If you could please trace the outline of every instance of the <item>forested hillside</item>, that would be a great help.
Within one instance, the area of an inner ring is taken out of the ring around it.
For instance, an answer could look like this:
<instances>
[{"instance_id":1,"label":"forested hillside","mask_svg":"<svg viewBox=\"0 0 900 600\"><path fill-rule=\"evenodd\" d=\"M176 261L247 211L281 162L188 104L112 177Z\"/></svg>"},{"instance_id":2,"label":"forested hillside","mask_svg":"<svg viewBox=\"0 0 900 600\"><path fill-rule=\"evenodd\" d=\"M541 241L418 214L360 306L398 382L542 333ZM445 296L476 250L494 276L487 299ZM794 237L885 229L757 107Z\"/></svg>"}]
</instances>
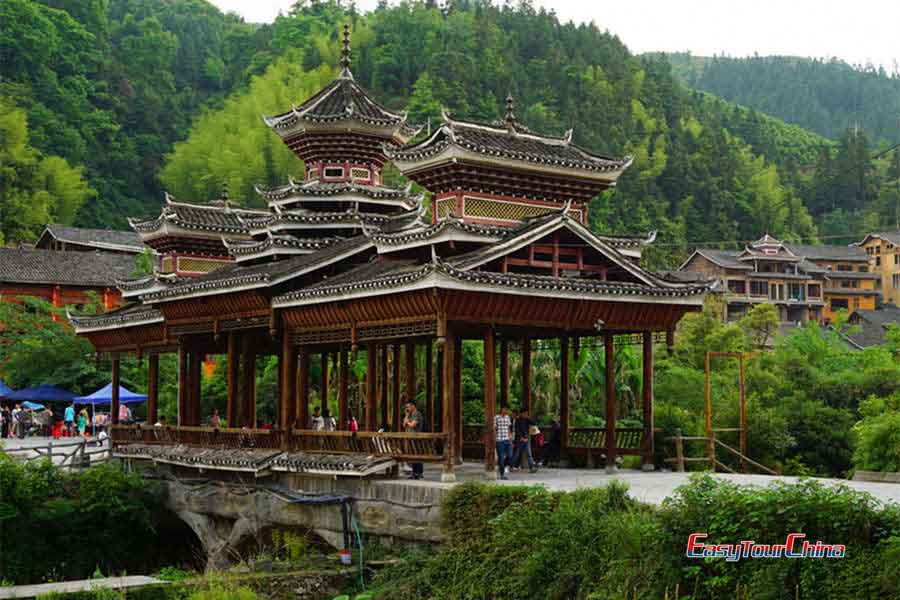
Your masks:
<instances>
[{"instance_id":1,"label":"forested hillside","mask_svg":"<svg viewBox=\"0 0 900 600\"><path fill-rule=\"evenodd\" d=\"M692 87L710 92L731 101L748 106L798 125L829 138L838 139L845 129L858 125L875 140L897 142L900 138L900 75L872 66L854 67L838 59L829 60L774 56L737 58L725 57L701 57L679 53L668 55L677 76Z\"/></svg>"},{"instance_id":2,"label":"forested hillside","mask_svg":"<svg viewBox=\"0 0 900 600\"><path fill-rule=\"evenodd\" d=\"M889 176L890 156L855 170L857 159L872 150L862 136L837 144L801 128L682 86L664 56L633 57L619 39L594 25L561 24L553 15L528 4L500 5L471 0L405 2L359 15L348 2L303 2L270 25L248 25L200 0L45 0L8 0L0 5L1 20L15 24L0 32L0 95L27 117L29 145L42 156L59 154L75 169L83 168L88 187L74 218L79 224L121 226L126 215L147 215L157 211L163 187L182 199L200 201L216 197L226 181L233 200L258 203L252 185L279 183L303 170L259 117L300 101L335 74L340 26L349 21L353 28L353 69L359 81L390 107L408 110L412 122L436 123L442 104L459 117L495 120L508 91L515 95L517 116L532 128L554 134L573 126L577 142L596 151L637 158L615 191L595 200L591 219L596 230L632 233L660 229L652 266L675 265L695 243L754 239L765 231L788 238L814 240L837 235L859 238L864 230L894 222L900 195ZM8 161L0 147L0 168L22 169ZM7 198L16 181L5 180L0 191ZM29 231L18 231L7 242L28 238Z\"/></svg>"}]
</instances>

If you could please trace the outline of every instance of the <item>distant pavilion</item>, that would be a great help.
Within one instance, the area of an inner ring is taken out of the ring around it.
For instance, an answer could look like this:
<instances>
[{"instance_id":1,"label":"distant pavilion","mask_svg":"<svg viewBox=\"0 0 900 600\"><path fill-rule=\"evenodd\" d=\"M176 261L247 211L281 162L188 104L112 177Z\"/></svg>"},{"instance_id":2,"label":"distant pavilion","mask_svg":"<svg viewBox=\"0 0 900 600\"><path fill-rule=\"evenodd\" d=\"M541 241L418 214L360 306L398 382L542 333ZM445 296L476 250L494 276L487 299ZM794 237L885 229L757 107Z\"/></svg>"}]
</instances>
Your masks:
<instances>
[{"instance_id":1,"label":"distant pavilion","mask_svg":"<svg viewBox=\"0 0 900 600\"><path fill-rule=\"evenodd\" d=\"M160 254L153 276L119 282L128 306L102 315L71 318L77 331L111 359L114 390L118 389L119 358L130 353L149 357L148 422L156 422L159 353L179 354L178 423L170 440L189 445L234 444L294 452L361 453L443 463L444 480L452 480L465 443L482 443L465 437L462 418L461 341L480 340L484 345L484 406L487 424L492 424L498 406L509 403L509 349L522 348L523 408L531 402L531 341L558 339L562 361L559 404L564 452L598 450L612 469L618 454L638 454L649 467L653 460L653 334L672 331L683 314L700 309L707 287L663 279L640 267L641 251L654 238L596 235L587 226L589 200L614 185L632 159L601 156L575 145L572 130L557 138L529 131L517 120L511 97L503 121L483 124L444 116L442 123L427 136L407 124L406 115L385 109L354 80L350 67L349 30L345 27L340 73L335 80L304 103L264 121L305 164L305 179L258 191L269 209L249 210L233 206L226 196L214 204L193 204L168 198L159 218L131 223L144 242ZM574 431L569 426L569 360L583 338L601 337L606 351L606 429ZM636 429L616 428L614 357L617 337L642 345L644 361L643 426ZM207 355L227 355L227 429L215 432L201 426L200 401L201 364ZM310 360L321 363L320 397L327 397L329 368L338 369L338 432L310 431ZM278 418L272 429L260 429L256 411L255 357L279 356ZM365 383L356 412L361 431L346 431L351 408L349 363L359 353L365 353ZM403 433L401 399L418 397L428 425L425 433ZM382 171L390 160L404 176L432 194L430 219L423 194L383 185ZM151 428L114 426L112 440L117 446L159 440ZM494 474L493 435L485 435L483 449L487 473ZM111 415L116 420L118 398L114 397ZM424 363L424 378L415 372ZM389 432L375 433L383 423Z\"/></svg>"}]
</instances>

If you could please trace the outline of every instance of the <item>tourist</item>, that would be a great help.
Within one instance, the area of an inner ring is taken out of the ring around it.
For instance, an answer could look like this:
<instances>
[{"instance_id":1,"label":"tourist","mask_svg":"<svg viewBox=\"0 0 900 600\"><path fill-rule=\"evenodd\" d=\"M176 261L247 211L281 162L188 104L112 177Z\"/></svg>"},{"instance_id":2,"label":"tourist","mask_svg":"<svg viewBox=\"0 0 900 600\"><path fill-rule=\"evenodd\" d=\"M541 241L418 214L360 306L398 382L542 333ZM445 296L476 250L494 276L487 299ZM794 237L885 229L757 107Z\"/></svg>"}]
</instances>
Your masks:
<instances>
[{"instance_id":1,"label":"tourist","mask_svg":"<svg viewBox=\"0 0 900 600\"><path fill-rule=\"evenodd\" d=\"M323 425L323 430L328 431L334 431L336 428L336 422L334 418L330 415L330 410L326 407L323 411L322 415Z\"/></svg>"},{"instance_id":2,"label":"tourist","mask_svg":"<svg viewBox=\"0 0 900 600\"><path fill-rule=\"evenodd\" d=\"M73 428L75 420L75 414L74 401L70 405L65 408L64 415L64 419L66 434L65 432L66 437L71 437L73 433Z\"/></svg>"},{"instance_id":3,"label":"tourist","mask_svg":"<svg viewBox=\"0 0 900 600\"><path fill-rule=\"evenodd\" d=\"M87 417L88 417L87 410L83 408L78 414L77 423L78 430L79 436L84 437L86 433Z\"/></svg>"},{"instance_id":4,"label":"tourist","mask_svg":"<svg viewBox=\"0 0 900 600\"><path fill-rule=\"evenodd\" d=\"M52 433L52 429L54 422L54 418L52 410L48 407L45 407L43 413L43 418L42 422L43 430L42 435L49 437Z\"/></svg>"},{"instance_id":5,"label":"tourist","mask_svg":"<svg viewBox=\"0 0 900 600\"><path fill-rule=\"evenodd\" d=\"M554 419L551 429L550 439L544 447L541 454L542 462L545 466L551 462L555 463L560 460L560 456L562 441L562 429L559 419Z\"/></svg>"},{"instance_id":6,"label":"tourist","mask_svg":"<svg viewBox=\"0 0 900 600\"><path fill-rule=\"evenodd\" d=\"M324 420L321 413L321 407L316 407L311 418L310 428L316 431L321 431L324 427Z\"/></svg>"},{"instance_id":7,"label":"tourist","mask_svg":"<svg viewBox=\"0 0 900 600\"><path fill-rule=\"evenodd\" d=\"M212 428L217 429L220 427L220 417L218 409L214 408L212 415L210 419L210 424Z\"/></svg>"},{"instance_id":8,"label":"tourist","mask_svg":"<svg viewBox=\"0 0 900 600\"><path fill-rule=\"evenodd\" d=\"M10 427L11 415L9 408L6 406L2 406L0 409L0 437L5 438L9 438L9 431Z\"/></svg>"},{"instance_id":9,"label":"tourist","mask_svg":"<svg viewBox=\"0 0 900 600\"><path fill-rule=\"evenodd\" d=\"M349 416L348 423L347 423L349 431L355 433L359 431L359 426L357 421L355 417L351 412Z\"/></svg>"},{"instance_id":10,"label":"tourist","mask_svg":"<svg viewBox=\"0 0 900 600\"><path fill-rule=\"evenodd\" d=\"M403 424L405 432L410 433L421 433L423 421L422 415L418 410L414 400L410 400L405 403L406 412ZM412 471L410 478L417 480L423 478L423 463L419 462L417 463L411 463Z\"/></svg>"},{"instance_id":11,"label":"tourist","mask_svg":"<svg viewBox=\"0 0 900 600\"><path fill-rule=\"evenodd\" d=\"M125 403L121 403L119 407L119 423L124 424L129 423L132 419L132 415L131 411Z\"/></svg>"},{"instance_id":12,"label":"tourist","mask_svg":"<svg viewBox=\"0 0 900 600\"><path fill-rule=\"evenodd\" d=\"M164 415L160 415L157 421L154 426L157 427L166 427L166 416Z\"/></svg>"},{"instance_id":13,"label":"tourist","mask_svg":"<svg viewBox=\"0 0 900 600\"><path fill-rule=\"evenodd\" d=\"M513 465L520 465L523 453L527 456L529 469L532 473L536 472L536 467L531 450L530 436L532 428L537 426L529 416L527 411L523 410L518 415L514 422L515 436L515 452L513 458Z\"/></svg>"},{"instance_id":14,"label":"tourist","mask_svg":"<svg viewBox=\"0 0 900 600\"><path fill-rule=\"evenodd\" d=\"M498 458L498 467L500 479L507 479L506 472L506 468L511 459L512 451L511 433L512 425L512 421L508 412L508 408L504 406L501 409L500 414L495 416L494 421L494 432L497 456Z\"/></svg>"}]
</instances>

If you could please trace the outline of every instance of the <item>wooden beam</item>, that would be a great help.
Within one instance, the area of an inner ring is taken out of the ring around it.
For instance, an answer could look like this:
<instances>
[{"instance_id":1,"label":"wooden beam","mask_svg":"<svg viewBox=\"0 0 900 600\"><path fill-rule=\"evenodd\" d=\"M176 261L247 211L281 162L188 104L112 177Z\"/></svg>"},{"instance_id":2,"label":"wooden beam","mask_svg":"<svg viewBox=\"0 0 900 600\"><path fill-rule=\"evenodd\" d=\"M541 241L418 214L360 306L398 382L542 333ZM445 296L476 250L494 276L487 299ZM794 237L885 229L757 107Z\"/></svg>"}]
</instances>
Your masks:
<instances>
[{"instance_id":1,"label":"wooden beam","mask_svg":"<svg viewBox=\"0 0 900 600\"><path fill-rule=\"evenodd\" d=\"M445 338L445 342L442 355L442 397L441 401L442 407L442 431L448 435L444 452L444 460L442 476L442 481L455 481L454 467L455 461L455 427L453 421L453 406L455 395L454 389L455 369L455 341L452 329L448 326Z\"/></svg>"},{"instance_id":2,"label":"wooden beam","mask_svg":"<svg viewBox=\"0 0 900 600\"><path fill-rule=\"evenodd\" d=\"M654 360L653 355L653 333L646 330L643 334L643 377L642 386L643 430L644 443L643 452L643 470L652 470L654 463L654 438L653 387Z\"/></svg>"},{"instance_id":3,"label":"wooden beam","mask_svg":"<svg viewBox=\"0 0 900 600\"><path fill-rule=\"evenodd\" d=\"M389 412L388 375L388 346L384 344L380 346L379 356L380 362L380 384L379 388L380 422L374 430L378 430L381 426L388 427Z\"/></svg>"},{"instance_id":4,"label":"wooden beam","mask_svg":"<svg viewBox=\"0 0 900 600\"><path fill-rule=\"evenodd\" d=\"M366 347L367 357L366 384L365 430L370 431L376 431L377 391L377 376L378 372L377 367L377 344L371 343Z\"/></svg>"},{"instance_id":5,"label":"wooden beam","mask_svg":"<svg viewBox=\"0 0 900 600\"><path fill-rule=\"evenodd\" d=\"M500 407L509 407L509 342L504 338L500 343ZM492 427L494 425L488 424Z\"/></svg>"},{"instance_id":6,"label":"wooden beam","mask_svg":"<svg viewBox=\"0 0 900 600\"><path fill-rule=\"evenodd\" d=\"M283 331L280 360L281 383L280 396L280 429L287 430L292 428L296 420L296 389L298 362L295 350L286 331ZM287 441L287 436L284 436L284 441Z\"/></svg>"},{"instance_id":7,"label":"wooden beam","mask_svg":"<svg viewBox=\"0 0 900 600\"><path fill-rule=\"evenodd\" d=\"M401 345L396 344L392 346L392 357L393 361L392 366L391 404L392 408L391 423L391 430L395 432L401 432L401 395L400 391L401 385L401 370L400 366L401 360Z\"/></svg>"},{"instance_id":8,"label":"wooden beam","mask_svg":"<svg viewBox=\"0 0 900 600\"><path fill-rule=\"evenodd\" d=\"M405 363L405 391L407 400L416 401L417 397L416 366L416 345L412 342L406 342L404 353Z\"/></svg>"},{"instance_id":9,"label":"wooden beam","mask_svg":"<svg viewBox=\"0 0 900 600\"><path fill-rule=\"evenodd\" d=\"M238 350L238 334L234 332L229 332L227 339L227 389L226 412L226 420L228 427L235 427L239 425L240 421L239 401L238 397L239 389L239 364L240 356Z\"/></svg>"},{"instance_id":10,"label":"wooden beam","mask_svg":"<svg viewBox=\"0 0 900 600\"><path fill-rule=\"evenodd\" d=\"M320 356L320 374L319 397L320 408L324 411L328 408L328 395L329 373L329 367L328 352L322 352Z\"/></svg>"},{"instance_id":11,"label":"wooden beam","mask_svg":"<svg viewBox=\"0 0 900 600\"><path fill-rule=\"evenodd\" d=\"M522 381L521 410L529 412L531 407L531 373L532 369L531 340L528 336L522 339Z\"/></svg>"},{"instance_id":12,"label":"wooden beam","mask_svg":"<svg viewBox=\"0 0 900 600\"><path fill-rule=\"evenodd\" d=\"M612 333L605 333L604 338L605 362L606 394L606 472L613 472L616 467L616 405L615 372L614 337Z\"/></svg>"},{"instance_id":13,"label":"wooden beam","mask_svg":"<svg viewBox=\"0 0 900 600\"><path fill-rule=\"evenodd\" d=\"M189 355L189 370L190 390L188 410L188 424L192 426L199 426L202 420L201 409L201 391L203 354L196 350L192 350Z\"/></svg>"},{"instance_id":14,"label":"wooden beam","mask_svg":"<svg viewBox=\"0 0 900 600\"><path fill-rule=\"evenodd\" d=\"M427 414L426 417L430 425L428 431L434 432L437 420L435 410L433 380L433 356L432 341L429 339L425 345L425 402Z\"/></svg>"},{"instance_id":15,"label":"wooden beam","mask_svg":"<svg viewBox=\"0 0 900 600\"><path fill-rule=\"evenodd\" d=\"M187 410L189 392L190 388L188 378L188 353L183 343L179 345L178 354L178 363L179 371L178 386L177 409L177 425L185 427L188 423L186 408ZM111 416L115 419L114 424L118 421L118 412L116 409Z\"/></svg>"},{"instance_id":16,"label":"wooden beam","mask_svg":"<svg viewBox=\"0 0 900 600\"><path fill-rule=\"evenodd\" d=\"M148 398L147 409L147 418L148 424L152 425L156 423L158 419L158 397L159 375L159 354L151 354L148 358L148 373L147 394Z\"/></svg>"},{"instance_id":17,"label":"wooden beam","mask_svg":"<svg viewBox=\"0 0 900 600\"><path fill-rule=\"evenodd\" d=\"M337 429L345 429L349 420L348 395L349 381L349 375L348 354L347 350L339 350L339 375L338 412L338 425Z\"/></svg>"},{"instance_id":18,"label":"wooden beam","mask_svg":"<svg viewBox=\"0 0 900 600\"><path fill-rule=\"evenodd\" d=\"M496 403L497 398L496 381L496 345L493 327L487 326L484 333L484 383L486 432L485 439L485 470L489 478L496 478L495 463L496 452L495 447L495 436L487 433L492 431L497 408Z\"/></svg>"},{"instance_id":19,"label":"wooden beam","mask_svg":"<svg viewBox=\"0 0 900 600\"><path fill-rule=\"evenodd\" d=\"M243 339L242 359L243 363L243 409L242 413L243 421L243 425L250 428L255 428L256 424L256 378L255 351L251 344L251 336L245 335Z\"/></svg>"},{"instance_id":20,"label":"wooden beam","mask_svg":"<svg viewBox=\"0 0 900 600\"><path fill-rule=\"evenodd\" d=\"M307 429L310 427L309 420L309 372L310 354L307 348L301 346L299 350L299 360L297 380L297 396L298 408L296 416L297 429Z\"/></svg>"},{"instance_id":21,"label":"wooden beam","mask_svg":"<svg viewBox=\"0 0 900 600\"><path fill-rule=\"evenodd\" d=\"M120 396L120 361L117 357L111 360L111 381L112 389L110 414L112 424L119 424Z\"/></svg>"},{"instance_id":22,"label":"wooden beam","mask_svg":"<svg viewBox=\"0 0 900 600\"><path fill-rule=\"evenodd\" d=\"M569 396L570 389L569 366L569 338L564 335L560 337L560 355L561 359L560 380L560 394L559 403L560 407L561 443L562 449L564 454L568 444L570 415Z\"/></svg>"}]
</instances>

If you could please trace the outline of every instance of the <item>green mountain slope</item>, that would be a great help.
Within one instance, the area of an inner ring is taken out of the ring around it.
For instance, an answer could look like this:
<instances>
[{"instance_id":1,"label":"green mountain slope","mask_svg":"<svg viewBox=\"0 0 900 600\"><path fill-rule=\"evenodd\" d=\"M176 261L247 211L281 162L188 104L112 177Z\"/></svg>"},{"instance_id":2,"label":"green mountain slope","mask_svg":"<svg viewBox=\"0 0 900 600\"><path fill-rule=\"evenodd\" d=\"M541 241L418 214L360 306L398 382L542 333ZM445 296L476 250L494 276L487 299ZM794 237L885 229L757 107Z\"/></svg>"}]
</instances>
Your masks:
<instances>
[{"instance_id":1,"label":"green mountain slope","mask_svg":"<svg viewBox=\"0 0 900 600\"><path fill-rule=\"evenodd\" d=\"M757 109L833 139L838 139L846 128L859 126L876 140L900 141L900 77L888 73L882 68L869 67L857 68L837 59L825 60L773 56L740 58L718 57L698 57L687 54L669 54L669 58L677 75L691 87L710 92L728 100Z\"/></svg>"},{"instance_id":2,"label":"green mountain slope","mask_svg":"<svg viewBox=\"0 0 900 600\"><path fill-rule=\"evenodd\" d=\"M163 186L189 201L214 198L226 180L236 201L259 202L251 190L254 183L277 183L303 168L264 127L259 115L300 101L335 72L339 30L346 21L353 23L353 69L361 83L390 107L408 110L412 121L436 123L442 105L458 116L487 120L498 118L506 93L513 92L519 118L536 130L559 134L571 126L576 142L600 152L636 157L618 189L594 200L591 223L598 230L624 232L660 231L658 249L650 258L656 266L675 264L695 243L754 239L763 231L788 238L814 240L822 233L857 236L864 226L893 219L892 202L880 180L841 175L841 166L860 155L866 144L835 144L800 127L682 86L664 56L634 57L618 39L592 25L561 24L553 14L524 3L516 6L464 1L437 8L432 1L411 1L361 14L340 1L301 3L270 26L248 25L200 0L68 0L6 0L0 10L15 26L0 32L0 95L27 111L30 143L45 154L58 154L83 171L96 196L87 198L74 219L81 224L121 226L126 215L147 215L158 209ZM872 165L873 173L885 173L884 165ZM825 176L843 178L838 187Z\"/></svg>"}]
</instances>

